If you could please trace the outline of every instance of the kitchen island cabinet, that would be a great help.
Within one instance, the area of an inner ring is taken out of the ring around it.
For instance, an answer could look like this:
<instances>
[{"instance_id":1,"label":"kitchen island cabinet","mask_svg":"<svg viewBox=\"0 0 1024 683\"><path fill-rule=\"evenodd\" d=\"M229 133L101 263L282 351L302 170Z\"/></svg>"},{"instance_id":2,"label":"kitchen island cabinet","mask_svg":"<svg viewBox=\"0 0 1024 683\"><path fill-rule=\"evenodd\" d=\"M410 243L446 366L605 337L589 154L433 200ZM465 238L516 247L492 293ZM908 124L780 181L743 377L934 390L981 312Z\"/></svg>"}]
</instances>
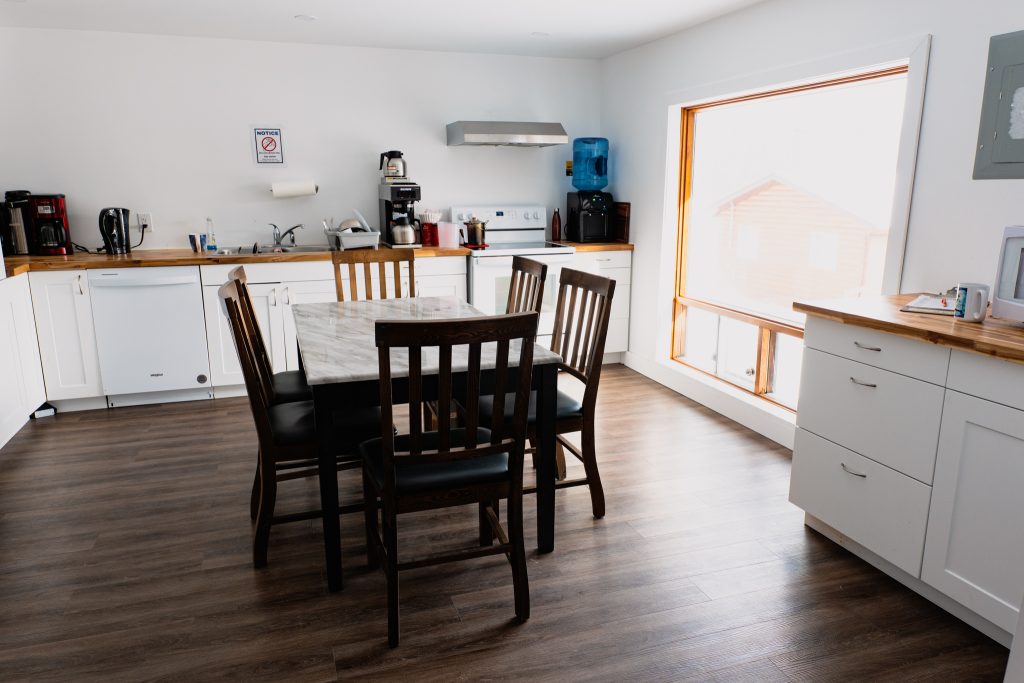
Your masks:
<instances>
[{"instance_id":1,"label":"kitchen island cabinet","mask_svg":"<svg viewBox=\"0 0 1024 683\"><path fill-rule=\"evenodd\" d=\"M1024 382L1024 329L1010 321L989 319L979 325L931 315L899 312L912 295L794 305L808 315L789 500L806 511L805 523L1004 645L1010 643L1024 595L1024 497L1024 399L1019 388Z\"/></svg>"}]
</instances>

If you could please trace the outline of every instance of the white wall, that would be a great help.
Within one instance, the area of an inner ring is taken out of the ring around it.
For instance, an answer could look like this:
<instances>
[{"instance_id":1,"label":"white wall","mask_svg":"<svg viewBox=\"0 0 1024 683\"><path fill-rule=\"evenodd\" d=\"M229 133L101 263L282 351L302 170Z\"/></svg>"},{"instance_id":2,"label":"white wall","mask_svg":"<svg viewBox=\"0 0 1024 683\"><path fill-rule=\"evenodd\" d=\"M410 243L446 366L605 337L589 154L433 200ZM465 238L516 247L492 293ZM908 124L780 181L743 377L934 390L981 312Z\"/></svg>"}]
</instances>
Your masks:
<instances>
[{"instance_id":1,"label":"white wall","mask_svg":"<svg viewBox=\"0 0 1024 683\"><path fill-rule=\"evenodd\" d=\"M539 149L445 147L445 123L460 119L561 121L571 136L596 134L599 127L599 64L594 61L420 52L77 31L0 29L0 126L4 139L0 153L0 190L19 189L67 194L74 240L92 247L100 245L96 215L106 205L153 212L156 229L144 246L185 246L184 234L202 230L206 215L215 218L221 246L269 239L267 222L308 224L299 242L324 241L319 221L325 217L346 218L355 207L376 224L378 153L392 148L406 152L412 177L424 187L421 206L443 208L452 204L500 201L561 205L567 185L561 166L570 153L567 146ZM287 168L255 167L250 148L250 126L282 126ZM314 178L322 189L316 198L272 200L266 190L273 180Z\"/></svg>"},{"instance_id":2,"label":"white wall","mask_svg":"<svg viewBox=\"0 0 1024 683\"><path fill-rule=\"evenodd\" d=\"M674 226L665 221L664 204L677 198L666 190L666 167L679 152L671 149L666 163L666 132L668 107L673 95L720 82L721 95L732 93L741 82L746 87L768 87L775 76L798 65L884 43L932 34L933 40L903 278L902 291L936 290L962 280L993 282L1002 227L1024 221L1023 181L971 180L989 36L1024 29L1024 5L1018 0L987 0L971 3L954 0L771 0L603 61L602 131L612 140L614 168L611 191L620 199L633 202L631 236L635 244L630 346L627 362L723 412L785 442L787 429L783 422L752 414L748 401L723 396L695 378L681 378L665 367L671 312L671 285L674 268Z\"/></svg>"}]
</instances>

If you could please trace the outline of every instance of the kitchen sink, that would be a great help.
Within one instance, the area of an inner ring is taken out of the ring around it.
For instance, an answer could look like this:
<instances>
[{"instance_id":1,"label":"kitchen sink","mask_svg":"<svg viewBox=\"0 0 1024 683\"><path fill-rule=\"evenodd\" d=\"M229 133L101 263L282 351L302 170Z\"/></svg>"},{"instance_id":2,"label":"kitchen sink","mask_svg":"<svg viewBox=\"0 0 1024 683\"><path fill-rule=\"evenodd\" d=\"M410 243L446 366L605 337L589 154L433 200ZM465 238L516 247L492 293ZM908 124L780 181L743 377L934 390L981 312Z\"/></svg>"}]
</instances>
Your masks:
<instances>
[{"instance_id":1,"label":"kitchen sink","mask_svg":"<svg viewBox=\"0 0 1024 683\"><path fill-rule=\"evenodd\" d=\"M332 250L328 245L324 244L325 245L307 245L283 246L274 248L275 250L279 250L285 253L306 253L329 252Z\"/></svg>"},{"instance_id":2,"label":"kitchen sink","mask_svg":"<svg viewBox=\"0 0 1024 683\"><path fill-rule=\"evenodd\" d=\"M254 247L240 247L236 249L223 249L221 253L251 254L286 253L326 253L332 250L327 244L319 245L276 245L264 244Z\"/></svg>"}]
</instances>

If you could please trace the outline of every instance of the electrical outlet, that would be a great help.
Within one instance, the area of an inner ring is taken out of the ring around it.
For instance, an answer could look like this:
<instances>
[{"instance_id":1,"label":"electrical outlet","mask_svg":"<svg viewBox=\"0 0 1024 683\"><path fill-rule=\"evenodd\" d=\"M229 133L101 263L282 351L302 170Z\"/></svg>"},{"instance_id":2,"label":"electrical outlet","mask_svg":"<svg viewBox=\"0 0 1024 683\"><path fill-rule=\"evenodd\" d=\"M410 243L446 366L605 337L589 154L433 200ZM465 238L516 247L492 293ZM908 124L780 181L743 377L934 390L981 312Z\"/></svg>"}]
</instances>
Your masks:
<instances>
[{"instance_id":1,"label":"electrical outlet","mask_svg":"<svg viewBox=\"0 0 1024 683\"><path fill-rule=\"evenodd\" d=\"M137 216L138 226L140 233L146 231L153 232L153 228L152 213L138 213Z\"/></svg>"}]
</instances>

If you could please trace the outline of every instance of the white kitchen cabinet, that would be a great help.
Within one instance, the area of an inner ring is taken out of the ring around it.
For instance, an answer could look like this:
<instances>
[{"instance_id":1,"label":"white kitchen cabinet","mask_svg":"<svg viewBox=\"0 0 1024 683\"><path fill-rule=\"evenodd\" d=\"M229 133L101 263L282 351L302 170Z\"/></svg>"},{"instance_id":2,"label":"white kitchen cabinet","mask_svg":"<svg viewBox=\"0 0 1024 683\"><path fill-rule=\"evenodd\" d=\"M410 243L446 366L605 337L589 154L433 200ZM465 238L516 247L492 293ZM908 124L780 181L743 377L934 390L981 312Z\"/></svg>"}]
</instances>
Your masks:
<instances>
[{"instance_id":1,"label":"white kitchen cabinet","mask_svg":"<svg viewBox=\"0 0 1024 683\"><path fill-rule=\"evenodd\" d=\"M467 281L465 275L459 276L455 275L421 276L417 273L416 284L416 292L418 297L456 297L464 301L468 300Z\"/></svg>"},{"instance_id":2,"label":"white kitchen cabinet","mask_svg":"<svg viewBox=\"0 0 1024 683\"><path fill-rule=\"evenodd\" d=\"M212 387L244 385L244 380L225 307L218 294L218 286L203 286L203 296ZM284 320L283 286L278 283L265 284L249 284L248 289L272 365L278 371L286 368Z\"/></svg>"},{"instance_id":3,"label":"white kitchen cabinet","mask_svg":"<svg viewBox=\"0 0 1024 683\"><path fill-rule=\"evenodd\" d=\"M294 318L292 311L292 306L298 304L336 302L336 296L335 281L312 281L283 283L279 286L281 293L282 328L280 333L276 335L283 340L283 351L285 362L283 368L276 364L274 369L299 370L299 359Z\"/></svg>"},{"instance_id":4,"label":"white kitchen cabinet","mask_svg":"<svg viewBox=\"0 0 1024 683\"><path fill-rule=\"evenodd\" d=\"M946 394L936 461L931 508L925 545L922 580L1009 632L1014 632L1024 591L1024 496L1024 412L992 402L950 390Z\"/></svg>"},{"instance_id":5,"label":"white kitchen cabinet","mask_svg":"<svg viewBox=\"0 0 1024 683\"><path fill-rule=\"evenodd\" d=\"M45 392L27 275L0 280L0 387L4 387L0 394L0 448L25 424L29 417L45 400Z\"/></svg>"},{"instance_id":6,"label":"white kitchen cabinet","mask_svg":"<svg viewBox=\"0 0 1024 683\"><path fill-rule=\"evenodd\" d=\"M574 255L572 265L574 269L592 273L615 280L616 286L613 299L605 348L605 353L618 353L628 350L631 283L631 266L632 252L627 250L610 250L608 251L577 251Z\"/></svg>"},{"instance_id":7,"label":"white kitchen cabinet","mask_svg":"<svg viewBox=\"0 0 1024 683\"><path fill-rule=\"evenodd\" d=\"M33 272L28 274L47 400L55 400L97 397L103 395L88 279L83 270Z\"/></svg>"},{"instance_id":8,"label":"white kitchen cabinet","mask_svg":"<svg viewBox=\"0 0 1024 683\"><path fill-rule=\"evenodd\" d=\"M416 285L416 292L418 297L449 296L456 297L464 301L468 300L467 257L457 256L453 257L436 257L417 259L415 263ZM403 281L403 287L408 288L408 281Z\"/></svg>"}]
</instances>

